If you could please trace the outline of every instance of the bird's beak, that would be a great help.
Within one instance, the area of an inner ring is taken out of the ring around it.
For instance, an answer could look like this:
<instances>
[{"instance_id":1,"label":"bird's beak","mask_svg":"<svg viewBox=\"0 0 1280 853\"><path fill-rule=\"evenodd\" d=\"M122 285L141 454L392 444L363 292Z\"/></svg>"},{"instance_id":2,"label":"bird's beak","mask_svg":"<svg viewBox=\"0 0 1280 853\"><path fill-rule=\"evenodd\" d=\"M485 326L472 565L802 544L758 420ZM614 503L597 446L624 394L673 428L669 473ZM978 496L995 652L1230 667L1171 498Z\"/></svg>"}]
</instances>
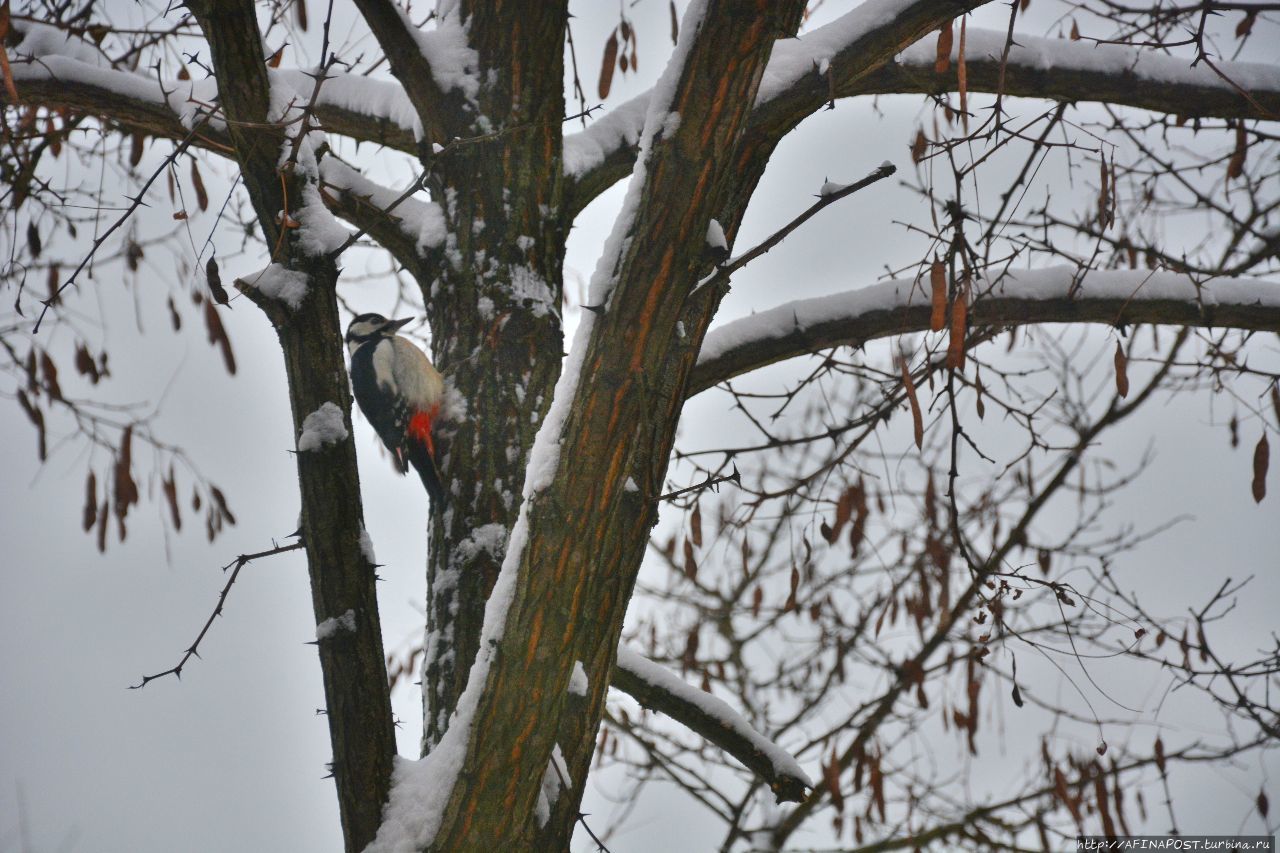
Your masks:
<instances>
[{"instance_id":1,"label":"bird's beak","mask_svg":"<svg viewBox=\"0 0 1280 853\"><path fill-rule=\"evenodd\" d=\"M401 319L391 320L386 323L383 328L384 330L393 332L398 330L412 321L414 318L410 317Z\"/></svg>"}]
</instances>

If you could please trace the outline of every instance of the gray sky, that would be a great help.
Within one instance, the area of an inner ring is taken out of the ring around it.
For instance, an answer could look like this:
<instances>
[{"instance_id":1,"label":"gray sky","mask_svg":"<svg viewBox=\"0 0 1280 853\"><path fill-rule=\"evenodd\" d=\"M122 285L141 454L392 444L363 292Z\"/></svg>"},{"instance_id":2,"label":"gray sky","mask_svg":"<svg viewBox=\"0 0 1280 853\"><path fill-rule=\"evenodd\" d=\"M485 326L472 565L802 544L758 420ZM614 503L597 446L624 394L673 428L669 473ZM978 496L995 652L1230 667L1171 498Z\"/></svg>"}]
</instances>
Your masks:
<instances>
[{"instance_id":1,"label":"gray sky","mask_svg":"<svg viewBox=\"0 0 1280 853\"><path fill-rule=\"evenodd\" d=\"M79 526L85 459L79 444L63 446L43 468L35 462L33 431L14 405L0 422L5 458L0 517L5 556L0 585L0 851L110 851L340 850L333 785L323 778L329 751L320 676L313 647L314 623L304 562L293 554L250 565L181 682L167 678L137 692L124 689L144 674L170 667L204 622L225 579L219 568L239 553L261 550L294 530L298 510L289 417L278 346L263 316L244 300L224 315L241 370L228 379L190 311L182 334L169 331L164 298L172 288L174 264L156 254L135 295L107 271L93 282L108 321L103 331L115 378L99 390L117 400L162 401L157 431L181 445L226 493L239 522L210 546L190 513L181 534L164 536L152 483L130 518L130 538L101 555ZM1107 440L1115 457L1133 458L1152 442L1158 454L1154 468L1119 499L1114 515L1146 527L1187 512L1195 517L1147 545L1122 566L1135 587L1151 591L1153 606L1173 613L1199 602L1226 576L1260 575L1241 605L1242 649L1266 645L1280 586L1273 569L1279 542L1274 495L1258 507L1248 495L1250 431L1243 434L1244 449L1232 453L1221 425L1211 426L1208 397L1199 395L1157 407ZM928 216L916 197L891 179L828 212L737 279L721 316L740 316L787 300L870 284L887 264L909 263L924 250L893 221ZM823 179L853 181L887 159L909 169L907 147L924 99L880 99L880 119L865 102L818 114L778 150L738 244L741 249L808 204ZM380 601L388 650L416 641L420 632L426 498L414 480L395 477L363 420L356 417L366 520L383 568ZM656 849L699 850L719 829L677 794L655 790L611 847L617 853ZM1175 779L1185 797L1186 831L1259 830L1240 807L1277 766ZM668 47L665 4L649 3L629 12L638 19L643 74L616 78L611 106L648 85ZM621 193L617 187L588 208L570 238L569 276L589 277ZM575 32L585 85L593 91L599 50L612 4L579 4ZM724 398L709 393L691 406L681 431L684 446L708 446L723 438L717 414ZM403 755L417 755L419 698L403 687L395 695ZM1102 667L1092 672L1129 700L1148 703L1167 681L1136 684ZM346 285L345 297L364 310L386 310L392 302L386 285ZM590 786L584 808L607 826L610 804ZM1010 753L1035 744L1035 733L1011 729ZM1218 715L1191 716L1183 732L1219 726ZM224 280L252 269L252 258L224 264ZM201 235L212 217L196 218Z\"/></svg>"}]
</instances>

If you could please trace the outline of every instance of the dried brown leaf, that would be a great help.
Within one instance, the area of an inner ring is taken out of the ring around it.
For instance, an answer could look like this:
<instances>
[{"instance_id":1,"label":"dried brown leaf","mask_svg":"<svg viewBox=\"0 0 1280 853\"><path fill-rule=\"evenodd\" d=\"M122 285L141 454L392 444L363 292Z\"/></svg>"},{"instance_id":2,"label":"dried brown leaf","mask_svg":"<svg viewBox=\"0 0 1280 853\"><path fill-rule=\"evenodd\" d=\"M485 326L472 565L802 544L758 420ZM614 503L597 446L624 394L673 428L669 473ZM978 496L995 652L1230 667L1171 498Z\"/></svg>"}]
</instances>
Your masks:
<instances>
[{"instance_id":1,"label":"dried brown leaf","mask_svg":"<svg viewBox=\"0 0 1280 853\"><path fill-rule=\"evenodd\" d=\"M910 370L905 359L901 359L899 363L905 393L908 399L912 415L914 440L918 450L922 450L923 432L924 434L922 411Z\"/></svg>"},{"instance_id":2,"label":"dried brown leaf","mask_svg":"<svg viewBox=\"0 0 1280 853\"><path fill-rule=\"evenodd\" d=\"M175 473L172 464L168 476L162 478L162 490L171 512L171 519L175 529L180 531L182 526L181 514L177 498Z\"/></svg>"},{"instance_id":3,"label":"dried brown leaf","mask_svg":"<svg viewBox=\"0 0 1280 853\"><path fill-rule=\"evenodd\" d=\"M52 305L56 305L60 303L60 291L61 287L60 278L60 269L59 265L55 263L50 265L47 275L46 285L48 296L48 304Z\"/></svg>"},{"instance_id":4,"label":"dried brown leaf","mask_svg":"<svg viewBox=\"0 0 1280 853\"><path fill-rule=\"evenodd\" d=\"M922 128L918 130L910 148L911 156L913 163L917 164L921 162L925 155L927 149L928 141Z\"/></svg>"},{"instance_id":5,"label":"dried brown leaf","mask_svg":"<svg viewBox=\"0 0 1280 853\"><path fill-rule=\"evenodd\" d=\"M34 221L29 221L27 225L27 246L29 254L33 258L38 258L42 251L42 242L40 236L38 227Z\"/></svg>"},{"instance_id":6,"label":"dried brown leaf","mask_svg":"<svg viewBox=\"0 0 1280 853\"><path fill-rule=\"evenodd\" d=\"M607 99L611 86L615 67L617 63L618 46L617 30L615 29L610 35L605 44L598 86L598 96L602 100Z\"/></svg>"},{"instance_id":7,"label":"dried brown leaf","mask_svg":"<svg viewBox=\"0 0 1280 853\"><path fill-rule=\"evenodd\" d=\"M678 16L674 0L670 0L669 4L670 20L670 33L673 46L677 44L679 32L679 23Z\"/></svg>"},{"instance_id":8,"label":"dried brown leaf","mask_svg":"<svg viewBox=\"0 0 1280 853\"><path fill-rule=\"evenodd\" d=\"M229 338L221 321L213 302L206 300L204 304L204 315L209 343L219 346L223 357L224 364L229 374L234 375L236 371L236 363Z\"/></svg>"},{"instance_id":9,"label":"dried brown leaf","mask_svg":"<svg viewBox=\"0 0 1280 853\"><path fill-rule=\"evenodd\" d=\"M93 528L97 518L96 476L94 471L90 469L86 482L86 503L83 510L82 523L83 531L88 532Z\"/></svg>"},{"instance_id":10,"label":"dried brown leaf","mask_svg":"<svg viewBox=\"0 0 1280 853\"><path fill-rule=\"evenodd\" d=\"M837 813L843 812L844 800L840 785L840 765L835 746L833 745L830 760L822 764L823 778L831 798L832 804Z\"/></svg>"},{"instance_id":11,"label":"dried brown leaf","mask_svg":"<svg viewBox=\"0 0 1280 853\"><path fill-rule=\"evenodd\" d=\"M44 389L51 400L64 400L58 380L58 372L55 364L47 351L42 351L40 358Z\"/></svg>"},{"instance_id":12,"label":"dried brown leaf","mask_svg":"<svg viewBox=\"0 0 1280 853\"><path fill-rule=\"evenodd\" d=\"M940 331L946 326L947 293L946 270L942 261L936 259L932 262L930 272L931 294L931 307L930 330L935 331Z\"/></svg>"},{"instance_id":13,"label":"dried brown leaf","mask_svg":"<svg viewBox=\"0 0 1280 853\"><path fill-rule=\"evenodd\" d=\"M221 305L227 305L229 301L228 295L220 280L219 268L215 258L211 256L206 265L206 271L208 286L215 302Z\"/></svg>"},{"instance_id":14,"label":"dried brown leaf","mask_svg":"<svg viewBox=\"0 0 1280 853\"><path fill-rule=\"evenodd\" d=\"M794 564L791 569L789 594L783 608L783 612L791 612L795 610L797 605L797 592L800 579L800 572Z\"/></svg>"},{"instance_id":15,"label":"dried brown leaf","mask_svg":"<svg viewBox=\"0 0 1280 853\"><path fill-rule=\"evenodd\" d=\"M701 549L703 542L702 515L701 516L700 502L696 502L694 506L690 520L691 535L695 546Z\"/></svg>"},{"instance_id":16,"label":"dried brown leaf","mask_svg":"<svg viewBox=\"0 0 1280 853\"><path fill-rule=\"evenodd\" d=\"M191 179L197 198L198 205L201 211L208 210L209 198L202 178L198 166L198 162L193 158L191 161Z\"/></svg>"},{"instance_id":17,"label":"dried brown leaf","mask_svg":"<svg viewBox=\"0 0 1280 853\"><path fill-rule=\"evenodd\" d=\"M1253 460L1253 467L1252 494L1255 501L1259 503L1266 497L1266 481L1269 464L1269 444L1265 431L1256 445Z\"/></svg>"},{"instance_id":18,"label":"dried brown leaf","mask_svg":"<svg viewBox=\"0 0 1280 853\"><path fill-rule=\"evenodd\" d=\"M1115 381L1117 394L1122 398L1128 397L1129 389L1129 381L1127 375L1127 358L1122 347L1121 343L1117 341L1114 359Z\"/></svg>"},{"instance_id":19,"label":"dried brown leaf","mask_svg":"<svg viewBox=\"0 0 1280 853\"><path fill-rule=\"evenodd\" d=\"M1235 36L1241 40L1251 34L1253 26L1257 18L1257 10L1249 10L1245 15L1235 29Z\"/></svg>"},{"instance_id":20,"label":"dried brown leaf","mask_svg":"<svg viewBox=\"0 0 1280 853\"><path fill-rule=\"evenodd\" d=\"M943 74L949 71L954 40L953 21L949 20L941 27L936 45L935 74Z\"/></svg>"},{"instance_id":21,"label":"dried brown leaf","mask_svg":"<svg viewBox=\"0 0 1280 853\"><path fill-rule=\"evenodd\" d=\"M1236 126L1236 146L1228 163L1227 174L1228 179L1240 178L1243 174L1248 147L1248 136L1242 123Z\"/></svg>"}]
</instances>

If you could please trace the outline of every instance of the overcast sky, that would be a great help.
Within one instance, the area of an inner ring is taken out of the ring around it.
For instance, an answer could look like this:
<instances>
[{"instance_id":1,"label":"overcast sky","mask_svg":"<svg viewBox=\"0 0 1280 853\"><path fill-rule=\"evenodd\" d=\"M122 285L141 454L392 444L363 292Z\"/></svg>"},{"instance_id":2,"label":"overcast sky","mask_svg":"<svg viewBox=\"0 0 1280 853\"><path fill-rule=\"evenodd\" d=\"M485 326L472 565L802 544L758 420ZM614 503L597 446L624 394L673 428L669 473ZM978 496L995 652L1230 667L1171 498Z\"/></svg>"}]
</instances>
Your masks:
<instances>
[{"instance_id":1,"label":"overcast sky","mask_svg":"<svg viewBox=\"0 0 1280 853\"><path fill-rule=\"evenodd\" d=\"M0 422L4 458L0 526L0 851L125 852L342 849L332 782L323 778L330 753L319 668L311 641L315 629L305 565L292 553L245 569L225 611L180 682L167 678L137 692L125 689L142 675L172 666L206 618L225 579L219 568L239 553L262 550L294 531L298 512L291 429L279 348L263 315L243 299L223 314L241 370L229 379L185 304L187 327L178 335L169 330L165 296L182 290L173 261L155 252L135 292L107 271L93 280L106 319L101 341L111 356L113 379L95 392L159 407L156 432L181 446L226 493L239 522L210 546L190 514L181 534L165 534L153 483L130 519L128 542L112 537L105 557L79 526L87 450L75 440L59 447L45 466L36 463L34 433L15 405ZM1151 444L1158 454L1153 469L1122 496L1114 513L1144 527L1184 514L1194 516L1123 562L1134 588L1152 589L1155 606L1173 614L1202 601L1225 576L1260 575L1241 604L1242 648L1267 645L1280 588L1273 566L1280 547L1275 498L1256 506L1248 495L1248 453L1231 451L1206 395L1164 403L1108 440L1116 458L1134 458ZM886 268L918 259L925 247L896 222L927 217L927 208L894 181L886 181L824 215L736 280L721 317L741 316L786 300L871 284ZM778 150L738 244L744 247L808 204L823 180L854 181L887 159L909 169L908 142L926 108L922 97L848 103L816 116ZM426 498L415 479L394 476L366 423L356 416L367 525L383 568L380 601L388 651L417 642L422 625ZM1186 829L1223 832L1261 828L1241 807L1278 768L1272 763L1175 781L1185 796ZM704 849L719 829L676 793L656 790L610 847L617 853ZM669 47L666 5L652 0L630 10L640 35L642 73L615 78L612 106L649 85ZM584 212L569 240L568 289L589 277L622 193L615 187ZM574 30L585 84L593 91L600 45L616 11L613 4L577 3ZM721 397L711 392L692 404L680 432L684 447L722 443ZM420 699L411 687L394 695L403 755L417 756ZM344 296L361 310L390 311L393 291L384 283L345 284ZM1137 687L1101 670L1119 696L1145 703L1168 682ZM607 825L611 804L589 785L585 809ZM1182 734L1213 733L1219 716L1180 721ZM251 270L260 258L224 262L224 279ZM384 167L386 181L409 179L410 170ZM826 4L820 21L846 7ZM141 451L137 468L149 472L151 460ZM202 235L212 215L194 221ZM1042 186L1064 176L1041 174Z\"/></svg>"}]
</instances>

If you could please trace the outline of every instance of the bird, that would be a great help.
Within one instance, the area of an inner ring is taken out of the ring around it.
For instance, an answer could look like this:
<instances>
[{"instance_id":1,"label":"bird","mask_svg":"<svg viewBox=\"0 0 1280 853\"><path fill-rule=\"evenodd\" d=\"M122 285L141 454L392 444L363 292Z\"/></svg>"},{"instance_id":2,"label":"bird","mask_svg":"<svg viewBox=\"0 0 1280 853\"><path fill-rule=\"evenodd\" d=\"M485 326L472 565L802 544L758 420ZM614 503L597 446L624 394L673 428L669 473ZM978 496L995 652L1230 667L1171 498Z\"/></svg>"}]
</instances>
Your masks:
<instances>
[{"instance_id":1,"label":"bird","mask_svg":"<svg viewBox=\"0 0 1280 853\"><path fill-rule=\"evenodd\" d=\"M355 316L348 326L345 338L351 358L350 372L355 397L360 409L390 452L397 470L405 475L410 464L416 469L433 503L438 505L446 498L436 463L433 429L440 415L444 392L444 379L423 351L397 331L414 318L389 320L376 312Z\"/></svg>"}]
</instances>

